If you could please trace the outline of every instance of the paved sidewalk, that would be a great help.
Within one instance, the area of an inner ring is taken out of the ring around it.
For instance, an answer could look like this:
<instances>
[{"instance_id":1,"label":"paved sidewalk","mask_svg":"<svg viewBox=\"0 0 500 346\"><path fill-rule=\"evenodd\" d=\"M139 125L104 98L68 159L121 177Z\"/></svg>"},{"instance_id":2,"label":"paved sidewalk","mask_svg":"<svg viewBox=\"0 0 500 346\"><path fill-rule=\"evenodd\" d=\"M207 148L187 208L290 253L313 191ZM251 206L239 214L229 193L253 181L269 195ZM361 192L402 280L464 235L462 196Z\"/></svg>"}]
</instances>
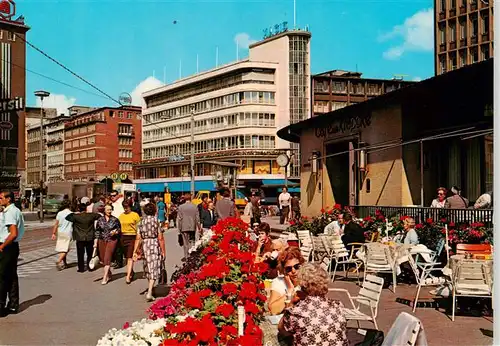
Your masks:
<instances>
[{"instance_id":1,"label":"paved sidewalk","mask_svg":"<svg viewBox=\"0 0 500 346\"><path fill-rule=\"evenodd\" d=\"M146 317L146 311L150 304L146 302L143 292L147 289L147 280L137 279L130 285L125 285L124 268L113 271L114 280L105 286L101 286L102 268L94 272L77 273L74 265L70 268L58 273L54 264L56 257L52 247L21 253L20 282L21 310L19 314L0 319L0 345L95 345L98 339L113 327L120 328L125 322L138 320ZM183 250L177 245L177 231L172 229L166 232L167 258L167 271L170 276L175 265L179 265ZM142 277L142 261L135 264L137 276Z\"/></svg>"}]
</instances>

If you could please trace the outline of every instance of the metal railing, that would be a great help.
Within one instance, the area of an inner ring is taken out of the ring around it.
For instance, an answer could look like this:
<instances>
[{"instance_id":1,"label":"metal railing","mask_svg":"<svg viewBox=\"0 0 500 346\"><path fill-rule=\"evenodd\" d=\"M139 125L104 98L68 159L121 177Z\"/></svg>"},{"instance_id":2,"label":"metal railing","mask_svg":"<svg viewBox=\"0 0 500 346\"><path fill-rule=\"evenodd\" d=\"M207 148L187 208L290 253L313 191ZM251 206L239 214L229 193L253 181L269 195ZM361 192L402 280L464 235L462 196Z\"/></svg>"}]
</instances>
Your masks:
<instances>
[{"instance_id":1,"label":"metal railing","mask_svg":"<svg viewBox=\"0 0 500 346\"><path fill-rule=\"evenodd\" d=\"M393 217L408 216L414 218L417 223L424 222L426 219L431 218L435 221L440 221L441 219L445 219L450 222L461 223L467 223L480 222L488 225L492 223L493 219L493 209L444 209L425 207L386 206L359 206L355 205L351 207L357 217L362 218L371 215L375 215L376 211L380 210L385 217L389 219Z\"/></svg>"}]
</instances>

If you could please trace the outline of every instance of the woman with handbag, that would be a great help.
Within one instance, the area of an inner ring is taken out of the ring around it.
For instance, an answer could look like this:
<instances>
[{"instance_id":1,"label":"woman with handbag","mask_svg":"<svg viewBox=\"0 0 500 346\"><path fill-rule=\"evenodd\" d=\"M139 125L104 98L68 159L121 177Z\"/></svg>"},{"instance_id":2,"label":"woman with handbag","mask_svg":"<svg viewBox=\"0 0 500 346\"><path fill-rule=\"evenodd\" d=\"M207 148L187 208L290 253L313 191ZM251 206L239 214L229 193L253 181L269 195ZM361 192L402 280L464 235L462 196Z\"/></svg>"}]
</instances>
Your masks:
<instances>
[{"instance_id":1,"label":"woman with handbag","mask_svg":"<svg viewBox=\"0 0 500 346\"><path fill-rule=\"evenodd\" d=\"M96 229L96 235L95 237L98 243L99 253L100 258L104 265L104 273L101 285L106 285L111 279L112 274L110 268L113 253L117 245L118 239L121 232L121 225L119 219L111 215L113 210L113 206L109 204L104 207L104 215L97 220Z\"/></svg>"},{"instance_id":2,"label":"woman with handbag","mask_svg":"<svg viewBox=\"0 0 500 346\"><path fill-rule=\"evenodd\" d=\"M156 216L156 207L154 203L149 203L144 206L144 215L139 225L139 230L135 244L134 255L134 260L137 260L142 257L144 265L144 271L148 280L148 290L146 296L147 301L152 301L156 299L153 296L153 288L156 280L162 281L166 281L165 266L165 243L163 235L164 231L159 222ZM142 247L142 254L138 253Z\"/></svg>"}]
</instances>

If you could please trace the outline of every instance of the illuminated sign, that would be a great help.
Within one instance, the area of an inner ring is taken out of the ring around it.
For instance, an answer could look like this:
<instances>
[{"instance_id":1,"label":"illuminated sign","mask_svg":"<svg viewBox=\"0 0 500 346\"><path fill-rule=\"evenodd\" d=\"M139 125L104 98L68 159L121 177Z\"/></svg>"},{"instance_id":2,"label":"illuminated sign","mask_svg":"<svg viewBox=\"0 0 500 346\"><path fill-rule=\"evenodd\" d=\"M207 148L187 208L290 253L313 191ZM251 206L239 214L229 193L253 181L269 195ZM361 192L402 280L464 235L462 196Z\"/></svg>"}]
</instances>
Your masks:
<instances>
[{"instance_id":1,"label":"illuminated sign","mask_svg":"<svg viewBox=\"0 0 500 346\"><path fill-rule=\"evenodd\" d=\"M11 0L0 0L0 17L1 19L10 21L11 19L15 14L16 13L15 2Z\"/></svg>"},{"instance_id":2,"label":"illuminated sign","mask_svg":"<svg viewBox=\"0 0 500 346\"><path fill-rule=\"evenodd\" d=\"M132 99L131 95L125 92L121 94L120 94L119 98L119 102L122 106L126 106L131 105L132 101Z\"/></svg>"},{"instance_id":3,"label":"illuminated sign","mask_svg":"<svg viewBox=\"0 0 500 346\"><path fill-rule=\"evenodd\" d=\"M272 37L281 33L289 31L288 30L288 22L283 22L283 23L272 26L263 30L263 39L266 39Z\"/></svg>"},{"instance_id":4,"label":"illuminated sign","mask_svg":"<svg viewBox=\"0 0 500 346\"><path fill-rule=\"evenodd\" d=\"M0 112L15 111L24 109L24 101L22 97L17 97L14 99L1 99L0 102Z\"/></svg>"}]
</instances>

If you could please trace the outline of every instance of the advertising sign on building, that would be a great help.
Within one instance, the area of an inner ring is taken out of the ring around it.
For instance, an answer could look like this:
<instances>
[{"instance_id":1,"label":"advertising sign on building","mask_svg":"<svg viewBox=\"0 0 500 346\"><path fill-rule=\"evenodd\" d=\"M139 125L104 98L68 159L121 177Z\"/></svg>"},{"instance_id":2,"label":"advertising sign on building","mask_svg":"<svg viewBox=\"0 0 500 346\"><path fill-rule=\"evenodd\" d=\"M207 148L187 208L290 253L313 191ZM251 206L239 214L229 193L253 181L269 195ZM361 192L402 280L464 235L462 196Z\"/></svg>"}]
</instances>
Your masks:
<instances>
[{"instance_id":1,"label":"advertising sign on building","mask_svg":"<svg viewBox=\"0 0 500 346\"><path fill-rule=\"evenodd\" d=\"M6 189L15 190L19 189L20 180L17 172L18 160L18 147L19 143L18 126L18 111L24 110L24 101L22 97L17 97L13 99L1 99L0 102L0 189Z\"/></svg>"}]
</instances>

